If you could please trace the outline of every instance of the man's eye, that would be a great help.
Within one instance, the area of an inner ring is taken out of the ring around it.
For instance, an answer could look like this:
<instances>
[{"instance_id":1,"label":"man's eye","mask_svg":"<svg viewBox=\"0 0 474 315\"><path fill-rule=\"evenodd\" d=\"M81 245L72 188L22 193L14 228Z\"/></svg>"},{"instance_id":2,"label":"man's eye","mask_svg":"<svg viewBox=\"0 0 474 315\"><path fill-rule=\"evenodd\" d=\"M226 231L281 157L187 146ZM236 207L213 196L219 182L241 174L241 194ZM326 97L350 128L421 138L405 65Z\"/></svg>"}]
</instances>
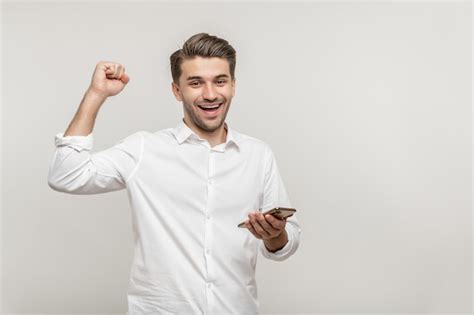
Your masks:
<instances>
[{"instance_id":1,"label":"man's eye","mask_svg":"<svg viewBox=\"0 0 474 315\"><path fill-rule=\"evenodd\" d=\"M191 85L194 86L200 85L199 84L199 82L195 81L196 82L192 82Z\"/></svg>"},{"instance_id":2,"label":"man's eye","mask_svg":"<svg viewBox=\"0 0 474 315\"><path fill-rule=\"evenodd\" d=\"M218 84L223 84L227 82L224 80L219 80L218 82L217 80Z\"/></svg>"}]
</instances>

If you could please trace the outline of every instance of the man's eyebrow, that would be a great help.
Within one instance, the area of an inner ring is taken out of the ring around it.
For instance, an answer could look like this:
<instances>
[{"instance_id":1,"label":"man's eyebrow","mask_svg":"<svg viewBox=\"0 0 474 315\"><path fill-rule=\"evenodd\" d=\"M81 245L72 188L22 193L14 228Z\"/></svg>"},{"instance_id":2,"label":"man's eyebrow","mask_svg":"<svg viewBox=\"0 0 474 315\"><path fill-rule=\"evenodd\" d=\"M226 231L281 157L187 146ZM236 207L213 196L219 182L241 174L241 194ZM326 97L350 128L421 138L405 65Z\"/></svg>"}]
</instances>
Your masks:
<instances>
[{"instance_id":1,"label":"man's eyebrow","mask_svg":"<svg viewBox=\"0 0 474 315\"><path fill-rule=\"evenodd\" d=\"M191 76L186 79L187 81L195 79L202 79L202 77L198 76ZM214 78L217 78L215 79L224 77L226 78L229 78L229 75L225 74L222 74L218 75Z\"/></svg>"}]
</instances>

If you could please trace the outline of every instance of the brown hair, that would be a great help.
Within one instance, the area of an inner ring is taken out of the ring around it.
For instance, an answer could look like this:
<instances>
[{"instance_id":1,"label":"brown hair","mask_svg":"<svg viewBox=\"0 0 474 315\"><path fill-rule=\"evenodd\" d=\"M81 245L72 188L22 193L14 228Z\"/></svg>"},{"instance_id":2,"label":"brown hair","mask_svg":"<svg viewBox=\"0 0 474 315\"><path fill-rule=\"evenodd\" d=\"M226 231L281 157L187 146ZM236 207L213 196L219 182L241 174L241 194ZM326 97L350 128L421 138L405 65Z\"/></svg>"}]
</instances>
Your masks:
<instances>
[{"instance_id":1,"label":"brown hair","mask_svg":"<svg viewBox=\"0 0 474 315\"><path fill-rule=\"evenodd\" d=\"M170 57L171 70L173 82L178 85L181 74L181 65L184 60L192 59L197 56L206 57L218 57L226 59L228 61L231 77L231 79L234 79L236 60L236 52L232 46L224 39L204 33L199 33L190 37L184 44L182 48L174 52Z\"/></svg>"}]
</instances>

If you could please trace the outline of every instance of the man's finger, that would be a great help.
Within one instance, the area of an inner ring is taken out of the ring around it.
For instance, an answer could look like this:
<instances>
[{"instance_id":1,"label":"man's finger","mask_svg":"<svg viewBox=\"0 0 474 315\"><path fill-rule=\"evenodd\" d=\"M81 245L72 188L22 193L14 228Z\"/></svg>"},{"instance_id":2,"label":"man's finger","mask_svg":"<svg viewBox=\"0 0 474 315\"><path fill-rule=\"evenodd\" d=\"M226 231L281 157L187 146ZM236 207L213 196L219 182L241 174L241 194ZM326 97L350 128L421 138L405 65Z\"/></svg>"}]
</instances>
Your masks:
<instances>
[{"instance_id":1,"label":"man's finger","mask_svg":"<svg viewBox=\"0 0 474 315\"><path fill-rule=\"evenodd\" d=\"M274 235L279 233L278 229L275 229L267 220L268 214L265 218L262 214L259 214L258 217L258 221L262 227L269 235Z\"/></svg>"},{"instance_id":2,"label":"man's finger","mask_svg":"<svg viewBox=\"0 0 474 315\"><path fill-rule=\"evenodd\" d=\"M121 74L122 67L121 65L117 65L114 70L114 74L113 77L118 79L120 74Z\"/></svg>"},{"instance_id":3,"label":"man's finger","mask_svg":"<svg viewBox=\"0 0 474 315\"><path fill-rule=\"evenodd\" d=\"M105 72L108 79L112 79L116 77L117 70L117 66L114 64L110 64L112 65L107 65L107 70Z\"/></svg>"},{"instance_id":4,"label":"man's finger","mask_svg":"<svg viewBox=\"0 0 474 315\"><path fill-rule=\"evenodd\" d=\"M125 68L126 67L122 66L118 76L118 79L122 80L121 79L122 77L125 73Z\"/></svg>"},{"instance_id":5,"label":"man's finger","mask_svg":"<svg viewBox=\"0 0 474 315\"><path fill-rule=\"evenodd\" d=\"M252 226L259 235L263 237L267 237L271 235L266 231L263 228L257 220L256 215L252 214L254 215L250 215L250 221Z\"/></svg>"},{"instance_id":6,"label":"man's finger","mask_svg":"<svg viewBox=\"0 0 474 315\"><path fill-rule=\"evenodd\" d=\"M250 231L256 238L260 239L263 238L259 235L258 234L252 226L250 222L248 222L247 221L246 226Z\"/></svg>"},{"instance_id":7,"label":"man's finger","mask_svg":"<svg viewBox=\"0 0 474 315\"><path fill-rule=\"evenodd\" d=\"M272 215L266 215L266 217L267 221L271 224L273 228L278 229L282 229L284 228L286 224L286 220L284 219L282 220L278 219Z\"/></svg>"}]
</instances>

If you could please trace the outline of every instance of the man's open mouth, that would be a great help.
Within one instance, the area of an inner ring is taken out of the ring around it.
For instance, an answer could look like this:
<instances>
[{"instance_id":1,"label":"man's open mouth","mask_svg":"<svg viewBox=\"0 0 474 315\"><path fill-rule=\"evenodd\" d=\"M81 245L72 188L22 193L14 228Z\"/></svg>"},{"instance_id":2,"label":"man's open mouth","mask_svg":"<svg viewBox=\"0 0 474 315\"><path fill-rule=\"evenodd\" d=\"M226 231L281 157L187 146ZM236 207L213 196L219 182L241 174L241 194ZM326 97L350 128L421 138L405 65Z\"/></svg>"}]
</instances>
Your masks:
<instances>
[{"instance_id":1,"label":"man's open mouth","mask_svg":"<svg viewBox=\"0 0 474 315\"><path fill-rule=\"evenodd\" d=\"M221 102L223 103L208 104L204 105L198 105L198 106L203 114L204 117L210 118L214 118L220 115L221 110L222 106L225 102Z\"/></svg>"},{"instance_id":2,"label":"man's open mouth","mask_svg":"<svg viewBox=\"0 0 474 315\"><path fill-rule=\"evenodd\" d=\"M220 108L222 106L223 102L221 103L215 104L199 105L198 105L202 110L211 112L216 110Z\"/></svg>"}]
</instances>

